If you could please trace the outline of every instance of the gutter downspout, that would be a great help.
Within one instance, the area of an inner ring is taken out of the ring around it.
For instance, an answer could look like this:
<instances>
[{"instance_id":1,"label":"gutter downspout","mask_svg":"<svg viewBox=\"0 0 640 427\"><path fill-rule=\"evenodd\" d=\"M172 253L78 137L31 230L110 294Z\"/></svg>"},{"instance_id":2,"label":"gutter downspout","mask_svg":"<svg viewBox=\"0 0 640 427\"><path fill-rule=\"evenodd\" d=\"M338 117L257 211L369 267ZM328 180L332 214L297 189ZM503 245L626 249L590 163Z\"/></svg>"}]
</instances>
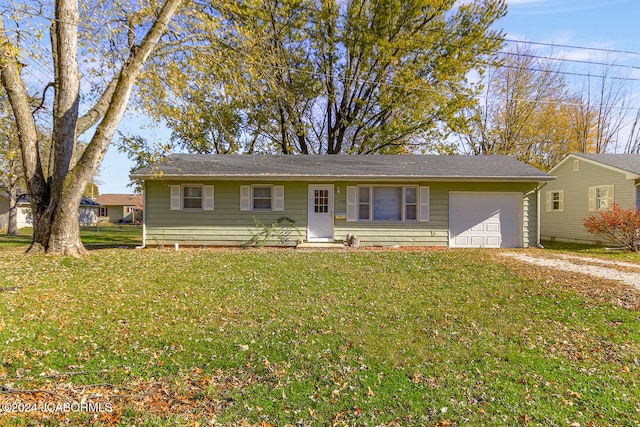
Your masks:
<instances>
[{"instance_id":1,"label":"gutter downspout","mask_svg":"<svg viewBox=\"0 0 640 427\"><path fill-rule=\"evenodd\" d=\"M142 201L143 205L142 220L142 232L143 230L142 239L142 245L140 246L136 246L135 249L144 249L146 246L146 181L143 181L143 186Z\"/></svg>"},{"instance_id":2,"label":"gutter downspout","mask_svg":"<svg viewBox=\"0 0 640 427\"><path fill-rule=\"evenodd\" d=\"M536 194L537 202L536 200L537 207L536 205L537 211L537 247L542 249L544 248L541 242L541 210L540 203L541 195L540 190L548 184L548 182L544 182L536 188Z\"/></svg>"}]
</instances>

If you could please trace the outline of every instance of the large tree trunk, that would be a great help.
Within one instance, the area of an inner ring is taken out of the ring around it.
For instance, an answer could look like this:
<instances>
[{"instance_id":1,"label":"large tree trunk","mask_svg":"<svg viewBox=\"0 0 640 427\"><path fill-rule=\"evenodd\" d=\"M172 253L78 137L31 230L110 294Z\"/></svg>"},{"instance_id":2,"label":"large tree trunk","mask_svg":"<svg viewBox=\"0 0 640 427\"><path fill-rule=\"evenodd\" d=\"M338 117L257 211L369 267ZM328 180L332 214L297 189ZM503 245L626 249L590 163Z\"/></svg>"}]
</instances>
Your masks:
<instances>
[{"instance_id":1,"label":"large tree trunk","mask_svg":"<svg viewBox=\"0 0 640 427\"><path fill-rule=\"evenodd\" d=\"M28 253L43 252L76 256L86 252L79 235L78 213L83 191L96 172L108 148L126 109L135 81L180 4L182 0L166 0L139 45L131 46L130 55L93 108L84 117L78 117L80 93L78 57L78 35L79 9L77 0L57 0L55 7L56 19L52 21L51 38L56 91L53 106L53 121L51 154L52 164L44 175L38 144L38 135L26 86L20 75L21 65L0 18L0 64L1 78L9 99L19 133L24 175L29 195L34 223L33 241ZM77 162L73 162L73 153L78 147L77 136L95 125L95 132Z\"/></svg>"},{"instance_id":2,"label":"large tree trunk","mask_svg":"<svg viewBox=\"0 0 640 427\"><path fill-rule=\"evenodd\" d=\"M34 221L33 242L27 252L32 253L46 252L71 256L80 256L87 252L80 238L78 216L80 203L82 196L81 192L62 191L56 198L57 203L50 203L46 209L38 209L36 214L32 207Z\"/></svg>"},{"instance_id":3,"label":"large tree trunk","mask_svg":"<svg viewBox=\"0 0 640 427\"><path fill-rule=\"evenodd\" d=\"M8 229L7 234L12 236L17 235L18 230L17 223L18 198L17 189L16 185L12 185L9 189L9 201L8 224Z\"/></svg>"}]
</instances>

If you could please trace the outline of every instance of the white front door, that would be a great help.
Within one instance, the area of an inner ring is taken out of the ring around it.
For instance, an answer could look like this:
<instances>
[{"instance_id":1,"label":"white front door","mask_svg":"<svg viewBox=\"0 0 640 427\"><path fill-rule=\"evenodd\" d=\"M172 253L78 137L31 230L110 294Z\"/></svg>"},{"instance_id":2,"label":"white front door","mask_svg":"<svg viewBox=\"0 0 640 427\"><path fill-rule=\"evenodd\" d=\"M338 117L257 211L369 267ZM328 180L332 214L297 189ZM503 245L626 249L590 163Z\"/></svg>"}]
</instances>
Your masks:
<instances>
[{"instance_id":1,"label":"white front door","mask_svg":"<svg viewBox=\"0 0 640 427\"><path fill-rule=\"evenodd\" d=\"M333 213L334 207L333 185L310 185L308 193L308 223L307 240L310 242L332 242L334 239L334 217Z\"/></svg>"}]
</instances>

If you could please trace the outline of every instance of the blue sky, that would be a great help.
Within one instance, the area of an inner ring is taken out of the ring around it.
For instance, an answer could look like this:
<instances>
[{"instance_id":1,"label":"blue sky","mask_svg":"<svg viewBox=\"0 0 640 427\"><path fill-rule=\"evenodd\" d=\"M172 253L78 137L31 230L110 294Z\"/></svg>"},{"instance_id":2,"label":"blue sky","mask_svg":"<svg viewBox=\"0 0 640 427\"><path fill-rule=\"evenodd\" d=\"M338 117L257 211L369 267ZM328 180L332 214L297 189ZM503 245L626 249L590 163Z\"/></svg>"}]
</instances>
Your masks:
<instances>
[{"instance_id":1,"label":"blue sky","mask_svg":"<svg viewBox=\"0 0 640 427\"><path fill-rule=\"evenodd\" d=\"M508 39L557 45L553 47L545 45L530 45L542 56L555 56L573 60L614 63L627 66L615 69L626 77L640 79L640 0L508 0L509 10L508 15L496 24L496 28L502 28ZM124 154L120 153L112 146L106 155L100 170L99 187L101 193L131 193L128 176L132 164ZM165 129L140 129L149 121L139 117L127 117L120 128L125 133L140 132L149 139L167 139L170 133ZM598 75L601 66L575 63L575 72ZM635 93L640 94L640 82L630 82ZM622 51L630 53L606 52L592 49L606 49L612 51ZM579 48L558 47L558 45L581 47Z\"/></svg>"}]
</instances>

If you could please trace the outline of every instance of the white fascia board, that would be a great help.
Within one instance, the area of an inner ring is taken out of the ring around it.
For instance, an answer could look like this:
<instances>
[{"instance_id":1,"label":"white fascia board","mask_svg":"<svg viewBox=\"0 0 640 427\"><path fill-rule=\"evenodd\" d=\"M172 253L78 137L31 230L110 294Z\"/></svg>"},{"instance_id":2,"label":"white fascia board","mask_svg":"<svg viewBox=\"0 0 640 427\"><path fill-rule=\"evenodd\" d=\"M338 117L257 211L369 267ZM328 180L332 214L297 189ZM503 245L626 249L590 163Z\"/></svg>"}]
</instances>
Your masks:
<instances>
[{"instance_id":1,"label":"white fascia board","mask_svg":"<svg viewBox=\"0 0 640 427\"><path fill-rule=\"evenodd\" d=\"M555 176L540 177L542 176L488 177L444 176L379 176L355 175L333 176L323 176L297 175L293 176L273 175L172 175L165 174L158 176L133 176L132 178L147 180L168 180L173 181L184 180L249 181L261 182L272 181L302 181L325 182L364 181L370 182L383 181L387 182L391 181L404 182L408 182L412 181L419 182L429 181L448 182L454 181L459 182L544 182L554 180Z\"/></svg>"}]
</instances>

